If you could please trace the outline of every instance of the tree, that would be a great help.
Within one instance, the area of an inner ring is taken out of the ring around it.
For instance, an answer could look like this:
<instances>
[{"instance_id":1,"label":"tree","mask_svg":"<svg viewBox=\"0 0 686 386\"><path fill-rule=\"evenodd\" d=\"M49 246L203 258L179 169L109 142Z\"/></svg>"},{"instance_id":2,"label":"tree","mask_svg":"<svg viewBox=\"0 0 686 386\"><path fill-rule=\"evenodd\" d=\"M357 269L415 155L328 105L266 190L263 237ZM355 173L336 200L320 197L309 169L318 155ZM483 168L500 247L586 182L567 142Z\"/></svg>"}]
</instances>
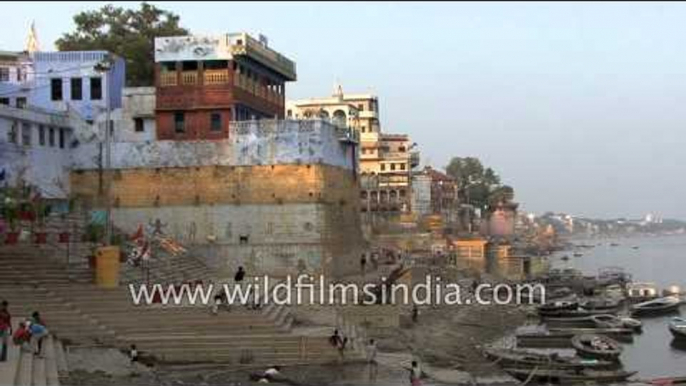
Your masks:
<instances>
[{"instance_id":1,"label":"tree","mask_svg":"<svg viewBox=\"0 0 686 386\"><path fill-rule=\"evenodd\" d=\"M106 50L123 58L126 62L127 86L148 86L153 84L154 78L154 38L162 36L179 36L188 35L189 31L179 25L180 16L143 2L138 10L126 9L109 4L96 11L84 11L74 16L76 30L71 33L66 33L56 41L57 49L64 51L91 50Z\"/></svg>"},{"instance_id":2,"label":"tree","mask_svg":"<svg viewBox=\"0 0 686 386\"><path fill-rule=\"evenodd\" d=\"M484 167L480 160L474 157L453 157L446 169L446 173L457 180L458 187L460 196L465 198L468 203L480 209L484 209L498 202L504 202L511 201L514 197L514 189L509 186L501 184L500 176L490 167Z\"/></svg>"}]
</instances>

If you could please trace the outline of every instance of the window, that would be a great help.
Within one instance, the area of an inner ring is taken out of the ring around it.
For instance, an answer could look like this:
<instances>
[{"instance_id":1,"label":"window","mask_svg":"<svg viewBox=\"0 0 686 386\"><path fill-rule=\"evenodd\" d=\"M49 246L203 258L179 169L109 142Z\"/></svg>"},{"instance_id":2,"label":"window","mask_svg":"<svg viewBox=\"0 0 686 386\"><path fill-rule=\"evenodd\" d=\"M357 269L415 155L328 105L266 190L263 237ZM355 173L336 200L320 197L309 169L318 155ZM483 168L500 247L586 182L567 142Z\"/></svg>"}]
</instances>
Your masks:
<instances>
[{"instance_id":1,"label":"window","mask_svg":"<svg viewBox=\"0 0 686 386\"><path fill-rule=\"evenodd\" d=\"M65 133L64 129L60 128L59 131L59 147L63 149L65 146Z\"/></svg>"},{"instance_id":2,"label":"window","mask_svg":"<svg viewBox=\"0 0 686 386\"><path fill-rule=\"evenodd\" d=\"M405 197L406 195L406 191L403 189L402 188L399 192L400 197Z\"/></svg>"},{"instance_id":3,"label":"window","mask_svg":"<svg viewBox=\"0 0 686 386\"><path fill-rule=\"evenodd\" d=\"M102 98L102 79L99 77L94 77L90 78L90 99L93 100L101 100Z\"/></svg>"},{"instance_id":4,"label":"window","mask_svg":"<svg viewBox=\"0 0 686 386\"><path fill-rule=\"evenodd\" d=\"M0 82L9 82L9 68L5 67L0 67Z\"/></svg>"},{"instance_id":5,"label":"window","mask_svg":"<svg viewBox=\"0 0 686 386\"><path fill-rule=\"evenodd\" d=\"M396 170L396 164L394 163L392 163L390 164L391 168L392 171Z\"/></svg>"},{"instance_id":6,"label":"window","mask_svg":"<svg viewBox=\"0 0 686 386\"><path fill-rule=\"evenodd\" d=\"M26 108L26 104L27 102L26 97L17 97L16 100L16 107L22 109Z\"/></svg>"},{"instance_id":7,"label":"window","mask_svg":"<svg viewBox=\"0 0 686 386\"><path fill-rule=\"evenodd\" d=\"M144 122L143 118L137 117L138 118L134 118L134 126L135 132L143 132L144 130Z\"/></svg>"},{"instance_id":8,"label":"window","mask_svg":"<svg viewBox=\"0 0 686 386\"><path fill-rule=\"evenodd\" d=\"M10 99L8 98L0 98L0 105L4 105L9 106L10 102Z\"/></svg>"},{"instance_id":9,"label":"window","mask_svg":"<svg viewBox=\"0 0 686 386\"><path fill-rule=\"evenodd\" d=\"M210 126L210 130L213 131L221 131L222 129L222 120L221 113L216 112L212 113L211 112Z\"/></svg>"},{"instance_id":10,"label":"window","mask_svg":"<svg viewBox=\"0 0 686 386\"><path fill-rule=\"evenodd\" d=\"M55 145L55 135L54 128L49 128L49 136L48 138L49 142L48 142L50 147L54 147Z\"/></svg>"},{"instance_id":11,"label":"window","mask_svg":"<svg viewBox=\"0 0 686 386\"><path fill-rule=\"evenodd\" d=\"M365 126L361 126L361 130L359 130L363 133L367 132L366 131L366 127Z\"/></svg>"},{"instance_id":12,"label":"window","mask_svg":"<svg viewBox=\"0 0 686 386\"><path fill-rule=\"evenodd\" d=\"M185 116L183 112L178 112L174 113L174 128L176 133L184 133L185 131Z\"/></svg>"},{"instance_id":13,"label":"window","mask_svg":"<svg viewBox=\"0 0 686 386\"><path fill-rule=\"evenodd\" d=\"M379 165L381 166L381 171L385 171L386 169L386 165L384 164Z\"/></svg>"},{"instance_id":14,"label":"window","mask_svg":"<svg viewBox=\"0 0 686 386\"><path fill-rule=\"evenodd\" d=\"M8 142L16 144L18 140L17 136L18 126L18 122L14 121L12 124L8 133Z\"/></svg>"},{"instance_id":15,"label":"window","mask_svg":"<svg viewBox=\"0 0 686 386\"><path fill-rule=\"evenodd\" d=\"M403 163L398 164L400 165L400 170L406 170L406 165L407 164Z\"/></svg>"},{"instance_id":16,"label":"window","mask_svg":"<svg viewBox=\"0 0 686 386\"><path fill-rule=\"evenodd\" d=\"M19 66L17 69L16 67L16 74L17 82L22 82L24 80L22 74L22 70Z\"/></svg>"},{"instance_id":17,"label":"window","mask_svg":"<svg viewBox=\"0 0 686 386\"><path fill-rule=\"evenodd\" d=\"M45 128L43 125L39 125L39 145L41 146L45 146Z\"/></svg>"},{"instance_id":18,"label":"window","mask_svg":"<svg viewBox=\"0 0 686 386\"><path fill-rule=\"evenodd\" d=\"M31 144L31 126L29 123L25 122L23 123L22 124L22 145L26 146L30 146Z\"/></svg>"},{"instance_id":19,"label":"window","mask_svg":"<svg viewBox=\"0 0 686 386\"><path fill-rule=\"evenodd\" d=\"M400 146L398 149L399 152L405 152L406 150L405 146Z\"/></svg>"},{"instance_id":20,"label":"window","mask_svg":"<svg viewBox=\"0 0 686 386\"><path fill-rule=\"evenodd\" d=\"M358 104L358 106L357 106L359 111L364 111L364 105L362 104Z\"/></svg>"},{"instance_id":21,"label":"window","mask_svg":"<svg viewBox=\"0 0 686 386\"><path fill-rule=\"evenodd\" d=\"M60 101L63 99L62 92L62 79L58 78L54 78L52 79L51 80L51 100L54 101Z\"/></svg>"},{"instance_id":22,"label":"window","mask_svg":"<svg viewBox=\"0 0 686 386\"><path fill-rule=\"evenodd\" d=\"M72 78L70 83L71 89L71 100L82 100L82 79L80 78Z\"/></svg>"}]
</instances>

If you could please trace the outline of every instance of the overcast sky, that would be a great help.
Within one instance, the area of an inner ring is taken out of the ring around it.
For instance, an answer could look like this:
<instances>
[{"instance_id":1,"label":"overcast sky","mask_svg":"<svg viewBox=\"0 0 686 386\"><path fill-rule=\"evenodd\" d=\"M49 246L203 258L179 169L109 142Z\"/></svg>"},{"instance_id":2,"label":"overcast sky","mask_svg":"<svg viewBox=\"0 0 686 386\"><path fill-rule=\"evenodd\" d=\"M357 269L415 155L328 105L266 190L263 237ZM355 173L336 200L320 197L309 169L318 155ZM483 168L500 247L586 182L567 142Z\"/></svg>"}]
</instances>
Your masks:
<instances>
[{"instance_id":1,"label":"overcast sky","mask_svg":"<svg viewBox=\"0 0 686 386\"><path fill-rule=\"evenodd\" d=\"M152 3L181 15L182 25L197 33L259 32L269 36L271 46L297 62L299 80L286 88L289 99L330 95L336 78L347 92L374 92L379 96L383 131L409 134L420 144L424 162L443 168L452 156L476 156L500 173L505 183L513 185L524 210L539 212L550 210L597 217L636 217L651 212L686 220L686 181L683 174L686 163L686 53L686 3L333 3ZM63 32L73 30L72 16L78 11L97 8L105 3L0 3L0 13L3 17L0 49L22 50L30 22L34 19L43 49L54 49L53 43Z\"/></svg>"}]
</instances>

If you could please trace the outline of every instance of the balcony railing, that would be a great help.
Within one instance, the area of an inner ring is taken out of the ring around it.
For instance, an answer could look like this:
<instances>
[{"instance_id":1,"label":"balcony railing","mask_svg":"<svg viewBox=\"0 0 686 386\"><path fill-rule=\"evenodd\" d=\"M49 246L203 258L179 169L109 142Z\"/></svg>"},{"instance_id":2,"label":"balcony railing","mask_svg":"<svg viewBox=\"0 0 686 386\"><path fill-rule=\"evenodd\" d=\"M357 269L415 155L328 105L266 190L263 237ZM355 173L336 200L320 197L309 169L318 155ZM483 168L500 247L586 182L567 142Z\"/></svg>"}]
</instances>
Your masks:
<instances>
[{"instance_id":1,"label":"balcony railing","mask_svg":"<svg viewBox=\"0 0 686 386\"><path fill-rule=\"evenodd\" d=\"M181 73L182 84L185 85L193 85L197 84L198 75L197 71L185 71Z\"/></svg>"},{"instance_id":2,"label":"balcony railing","mask_svg":"<svg viewBox=\"0 0 686 386\"><path fill-rule=\"evenodd\" d=\"M228 70L205 70L203 74L203 80L205 85L224 84L229 83L229 74Z\"/></svg>"},{"instance_id":3,"label":"balcony railing","mask_svg":"<svg viewBox=\"0 0 686 386\"><path fill-rule=\"evenodd\" d=\"M177 73L175 72L168 72L164 73L160 73L160 86L164 87L167 86L177 86L178 84L178 80Z\"/></svg>"}]
</instances>

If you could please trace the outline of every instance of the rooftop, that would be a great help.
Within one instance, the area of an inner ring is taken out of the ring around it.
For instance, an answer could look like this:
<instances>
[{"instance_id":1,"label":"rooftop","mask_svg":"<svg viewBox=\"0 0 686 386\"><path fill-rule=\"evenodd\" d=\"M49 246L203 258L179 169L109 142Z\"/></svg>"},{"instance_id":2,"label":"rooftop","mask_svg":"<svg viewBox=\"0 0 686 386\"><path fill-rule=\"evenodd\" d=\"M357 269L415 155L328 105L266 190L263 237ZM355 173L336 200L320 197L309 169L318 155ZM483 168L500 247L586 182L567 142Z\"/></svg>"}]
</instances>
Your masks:
<instances>
[{"instance_id":1,"label":"rooftop","mask_svg":"<svg viewBox=\"0 0 686 386\"><path fill-rule=\"evenodd\" d=\"M255 61L271 69L291 81L296 80L296 67L293 61L269 47L266 38L262 37L258 41L246 32L215 35L200 35L165 37L155 38L155 62L213 60L231 60L238 57L244 57Z\"/></svg>"}]
</instances>

